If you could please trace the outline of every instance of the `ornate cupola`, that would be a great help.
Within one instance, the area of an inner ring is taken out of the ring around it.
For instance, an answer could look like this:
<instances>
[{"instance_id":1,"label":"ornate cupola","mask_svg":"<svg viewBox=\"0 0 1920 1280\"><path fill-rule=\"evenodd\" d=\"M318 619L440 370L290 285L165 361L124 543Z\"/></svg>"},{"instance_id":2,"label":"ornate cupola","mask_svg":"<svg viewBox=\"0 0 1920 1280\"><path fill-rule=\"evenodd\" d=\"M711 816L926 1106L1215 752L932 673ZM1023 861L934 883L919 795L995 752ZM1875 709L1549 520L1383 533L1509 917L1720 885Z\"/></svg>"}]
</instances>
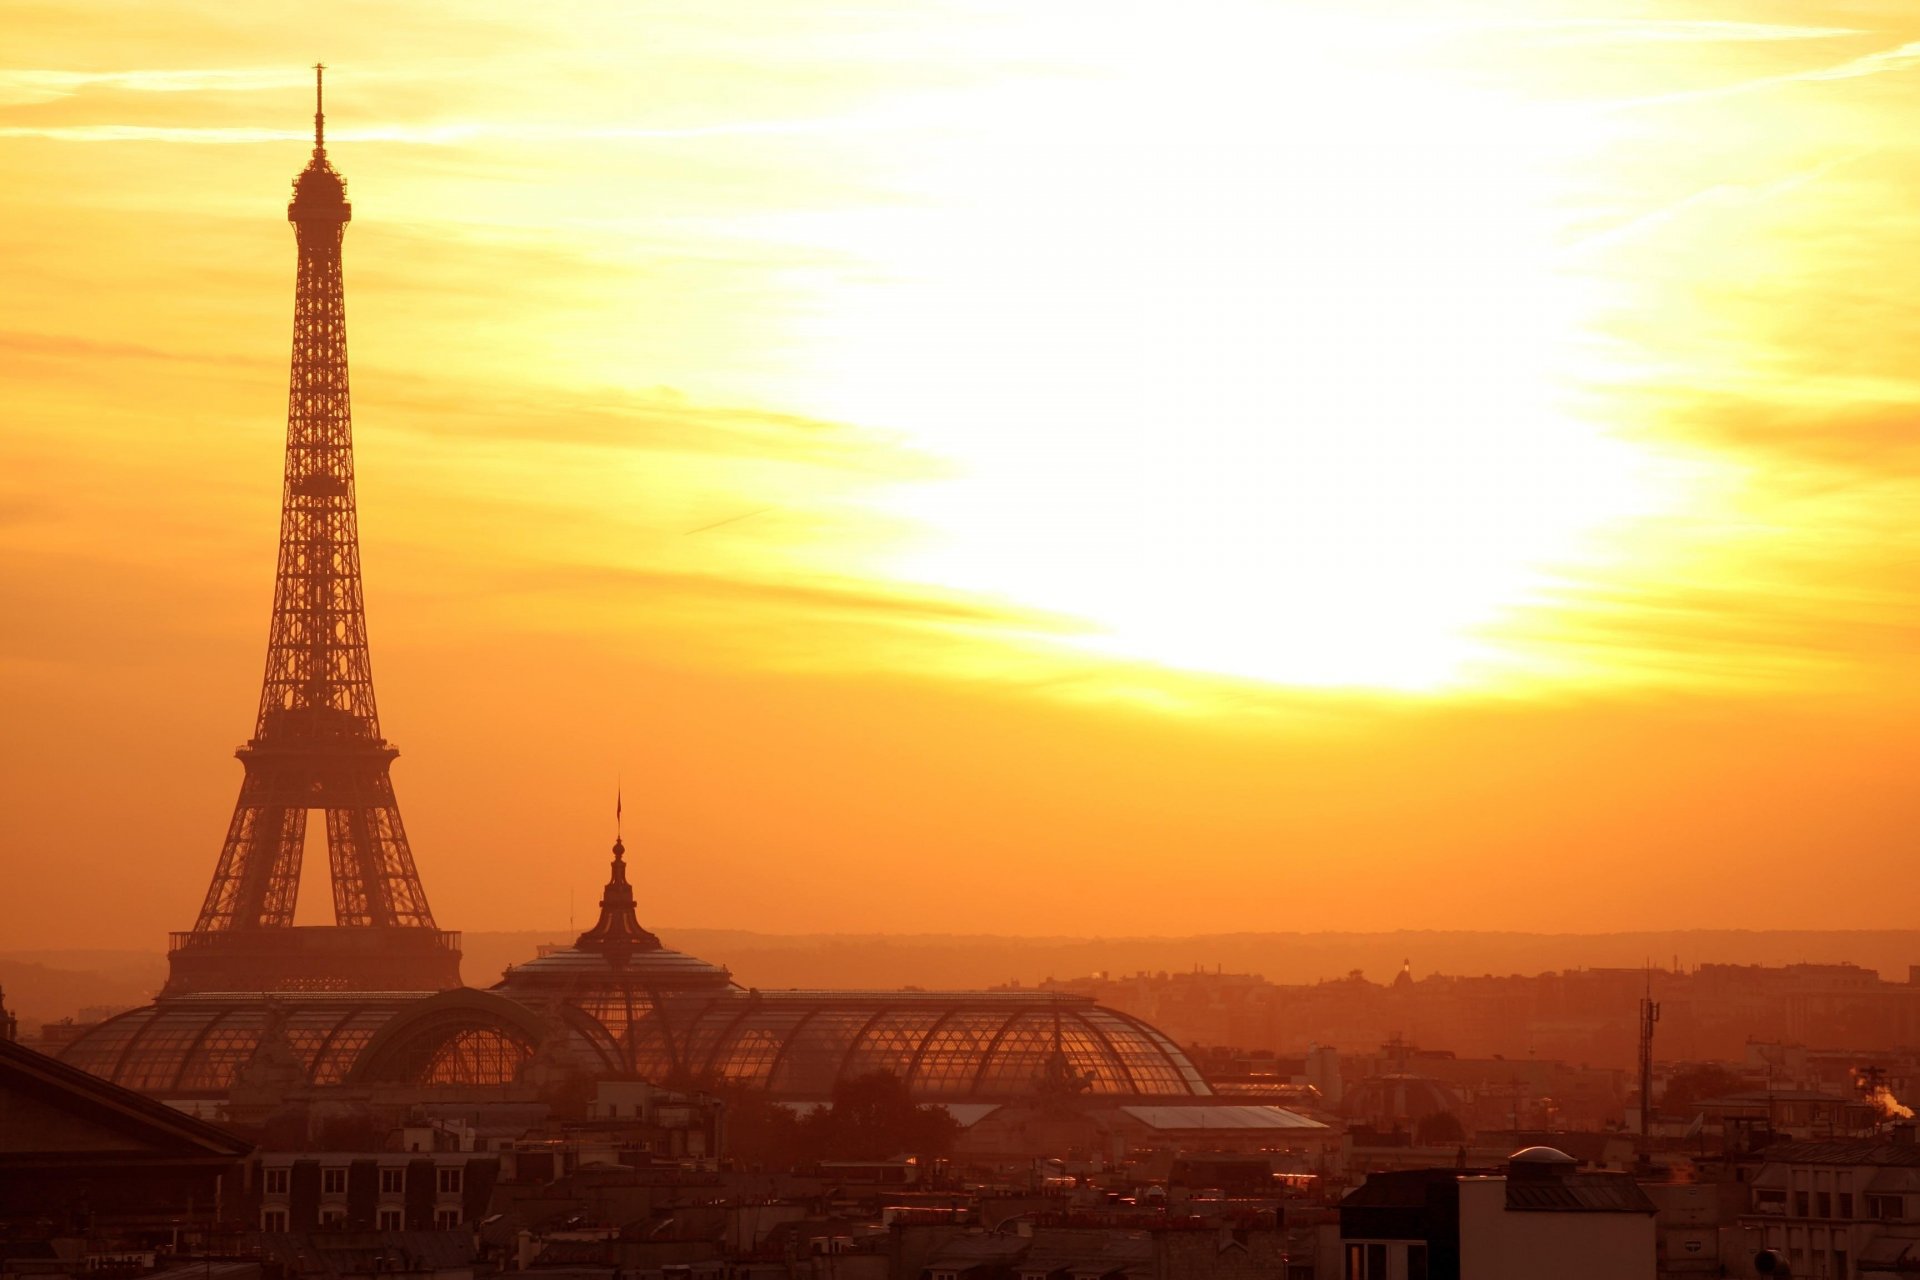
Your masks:
<instances>
[{"instance_id":1,"label":"ornate cupola","mask_svg":"<svg viewBox=\"0 0 1920 1280\"><path fill-rule=\"evenodd\" d=\"M624 842L618 837L613 845L610 875L599 904L600 913L595 925L580 935L575 943L575 950L600 952L619 964L632 952L663 950L662 944L657 936L640 925L637 920L633 890L627 879Z\"/></svg>"},{"instance_id":2,"label":"ornate cupola","mask_svg":"<svg viewBox=\"0 0 1920 1280\"><path fill-rule=\"evenodd\" d=\"M496 989L511 993L567 992L567 999L593 1007L598 1017L602 1006L617 992L624 1007L638 997L648 1004L667 992L718 992L733 987L728 970L665 946L657 935L641 926L637 918L634 888L629 882L624 842L616 825L609 876L603 891L597 920L568 947L542 948L538 957L509 968Z\"/></svg>"}]
</instances>

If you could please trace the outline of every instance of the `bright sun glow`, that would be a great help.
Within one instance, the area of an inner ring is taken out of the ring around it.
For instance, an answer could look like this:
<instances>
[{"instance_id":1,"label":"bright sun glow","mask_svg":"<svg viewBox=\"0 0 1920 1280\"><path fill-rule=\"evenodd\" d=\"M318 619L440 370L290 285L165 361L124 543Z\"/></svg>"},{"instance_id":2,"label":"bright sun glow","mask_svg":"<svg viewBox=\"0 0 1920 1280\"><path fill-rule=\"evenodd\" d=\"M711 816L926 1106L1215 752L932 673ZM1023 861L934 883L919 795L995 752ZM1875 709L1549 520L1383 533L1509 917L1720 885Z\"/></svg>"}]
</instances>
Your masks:
<instances>
[{"instance_id":1,"label":"bright sun glow","mask_svg":"<svg viewBox=\"0 0 1920 1280\"><path fill-rule=\"evenodd\" d=\"M807 392L828 414L897 428L956 468L951 479L894 490L888 506L926 531L886 566L907 580L999 597L1085 621L1073 644L1158 664L1302 685L1430 689L1477 682L1524 661L1488 637L1503 620L1543 598L1559 573L1596 559L1607 527L1660 501L1637 452L1571 412L1590 291L1558 259L1556 182L1595 140L1591 121L1476 95L1379 46L1382 30L1334 27L1305 39L1294 14L1284 30L1187 61L1161 30L1110 31L1077 77L967 95L945 123L929 122L909 197L884 212L787 218L761 227L868 263L809 329L820 379Z\"/></svg>"}]
</instances>

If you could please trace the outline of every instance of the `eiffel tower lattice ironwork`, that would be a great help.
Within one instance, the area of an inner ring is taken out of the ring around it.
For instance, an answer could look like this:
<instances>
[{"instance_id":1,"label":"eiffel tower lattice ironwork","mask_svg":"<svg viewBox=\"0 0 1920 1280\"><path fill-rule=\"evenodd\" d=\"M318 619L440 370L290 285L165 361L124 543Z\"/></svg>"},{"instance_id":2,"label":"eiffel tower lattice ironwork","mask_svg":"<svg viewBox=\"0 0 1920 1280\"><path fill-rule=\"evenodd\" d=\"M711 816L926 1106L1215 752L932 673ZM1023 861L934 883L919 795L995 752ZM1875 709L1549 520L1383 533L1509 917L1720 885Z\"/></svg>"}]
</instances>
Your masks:
<instances>
[{"instance_id":1,"label":"eiffel tower lattice ironwork","mask_svg":"<svg viewBox=\"0 0 1920 1280\"><path fill-rule=\"evenodd\" d=\"M262 692L253 736L237 753L246 773L214 876L192 932L175 936L169 991L298 988L433 989L459 985L457 936L437 929L414 863L388 770L398 751L381 735L371 674L359 561L342 267L343 232L351 214L343 180L327 158L320 66L316 66L315 144L311 160L295 180L287 215L297 235L298 257L282 516L273 611ZM335 925L294 928L309 813L324 814Z\"/></svg>"}]
</instances>

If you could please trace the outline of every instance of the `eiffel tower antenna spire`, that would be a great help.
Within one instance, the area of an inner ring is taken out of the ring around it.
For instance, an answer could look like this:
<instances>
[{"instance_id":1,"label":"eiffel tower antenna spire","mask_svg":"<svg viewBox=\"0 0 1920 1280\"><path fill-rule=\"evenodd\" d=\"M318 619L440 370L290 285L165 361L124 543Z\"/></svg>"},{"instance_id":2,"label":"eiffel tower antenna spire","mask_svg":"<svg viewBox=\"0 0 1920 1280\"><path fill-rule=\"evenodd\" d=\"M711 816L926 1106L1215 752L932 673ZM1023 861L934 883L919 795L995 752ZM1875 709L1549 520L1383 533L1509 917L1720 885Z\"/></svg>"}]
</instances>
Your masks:
<instances>
[{"instance_id":1,"label":"eiffel tower antenna spire","mask_svg":"<svg viewBox=\"0 0 1920 1280\"><path fill-rule=\"evenodd\" d=\"M321 157L325 155L323 84L323 79L325 67L324 63L316 63L313 68L316 73L315 149L315 154Z\"/></svg>"},{"instance_id":2,"label":"eiffel tower antenna spire","mask_svg":"<svg viewBox=\"0 0 1920 1280\"><path fill-rule=\"evenodd\" d=\"M316 64L315 150L295 182L288 214L298 245L287 435L279 552L265 670L253 737L237 751L245 775L215 872L192 932L176 936L168 992L324 987L387 990L430 990L459 985L457 936L438 931L418 876L388 770L398 751L382 737L373 687L361 581L341 248L351 213L344 183L324 152L323 67ZM323 821L332 887L334 926L293 927L309 814Z\"/></svg>"}]
</instances>

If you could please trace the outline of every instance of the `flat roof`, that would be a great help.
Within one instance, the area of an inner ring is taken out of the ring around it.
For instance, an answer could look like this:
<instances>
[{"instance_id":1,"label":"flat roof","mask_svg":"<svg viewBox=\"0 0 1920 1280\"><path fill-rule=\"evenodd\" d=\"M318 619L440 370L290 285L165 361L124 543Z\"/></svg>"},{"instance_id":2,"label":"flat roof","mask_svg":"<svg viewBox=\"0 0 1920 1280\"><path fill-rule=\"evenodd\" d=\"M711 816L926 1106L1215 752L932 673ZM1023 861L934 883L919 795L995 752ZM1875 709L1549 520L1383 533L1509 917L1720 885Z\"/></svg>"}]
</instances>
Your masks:
<instances>
[{"instance_id":1,"label":"flat roof","mask_svg":"<svg viewBox=\"0 0 1920 1280\"><path fill-rule=\"evenodd\" d=\"M1162 1130L1328 1130L1327 1125L1279 1107L1259 1105L1127 1105L1117 1109L1151 1128Z\"/></svg>"}]
</instances>

